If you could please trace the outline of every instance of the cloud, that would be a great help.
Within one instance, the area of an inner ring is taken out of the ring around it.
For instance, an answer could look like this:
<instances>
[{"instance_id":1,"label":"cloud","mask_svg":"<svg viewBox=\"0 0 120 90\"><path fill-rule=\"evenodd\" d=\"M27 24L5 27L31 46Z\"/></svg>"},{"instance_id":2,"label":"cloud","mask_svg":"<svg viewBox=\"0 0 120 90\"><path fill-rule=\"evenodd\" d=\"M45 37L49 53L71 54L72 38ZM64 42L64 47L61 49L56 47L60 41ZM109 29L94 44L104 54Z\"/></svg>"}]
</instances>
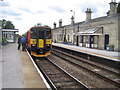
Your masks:
<instances>
[{"instance_id":1,"label":"cloud","mask_svg":"<svg viewBox=\"0 0 120 90\"><path fill-rule=\"evenodd\" d=\"M24 12L22 13L26 12L32 14L41 14L46 13L44 11L40 10L32 10L29 8L22 7L18 9Z\"/></svg>"},{"instance_id":2,"label":"cloud","mask_svg":"<svg viewBox=\"0 0 120 90\"><path fill-rule=\"evenodd\" d=\"M8 8L3 8L5 9L1 8L0 9L0 14L4 16L20 16L22 14L18 12Z\"/></svg>"},{"instance_id":3,"label":"cloud","mask_svg":"<svg viewBox=\"0 0 120 90\"><path fill-rule=\"evenodd\" d=\"M57 12L62 13L66 12L67 11L62 8L57 6L50 6L49 8Z\"/></svg>"},{"instance_id":4,"label":"cloud","mask_svg":"<svg viewBox=\"0 0 120 90\"><path fill-rule=\"evenodd\" d=\"M18 8L21 10L25 12L31 13L30 9L22 7L23 8Z\"/></svg>"},{"instance_id":5,"label":"cloud","mask_svg":"<svg viewBox=\"0 0 120 90\"><path fill-rule=\"evenodd\" d=\"M0 2L3 8L4 7L9 7L10 5L10 3L8 2L2 2L4 1Z\"/></svg>"},{"instance_id":6,"label":"cloud","mask_svg":"<svg viewBox=\"0 0 120 90\"><path fill-rule=\"evenodd\" d=\"M38 10L40 11L36 11L36 14L42 14L46 12L42 11Z\"/></svg>"},{"instance_id":7,"label":"cloud","mask_svg":"<svg viewBox=\"0 0 120 90\"><path fill-rule=\"evenodd\" d=\"M81 10L84 14L85 12L87 9L87 8L91 8L92 12L95 13L98 11L98 4L93 3L89 2L86 2L86 4L82 4Z\"/></svg>"},{"instance_id":8,"label":"cloud","mask_svg":"<svg viewBox=\"0 0 120 90\"><path fill-rule=\"evenodd\" d=\"M14 19L19 21L23 19L19 17L14 17Z\"/></svg>"}]
</instances>

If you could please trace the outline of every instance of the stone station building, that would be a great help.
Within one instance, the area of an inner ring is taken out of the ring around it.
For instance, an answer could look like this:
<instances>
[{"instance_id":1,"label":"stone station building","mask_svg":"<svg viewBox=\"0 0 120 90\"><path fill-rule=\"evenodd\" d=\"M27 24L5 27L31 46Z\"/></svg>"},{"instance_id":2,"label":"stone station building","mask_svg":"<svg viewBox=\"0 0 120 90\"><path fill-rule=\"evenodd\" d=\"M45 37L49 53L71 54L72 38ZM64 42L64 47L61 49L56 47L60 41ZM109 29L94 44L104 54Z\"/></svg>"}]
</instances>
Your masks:
<instances>
[{"instance_id":1,"label":"stone station building","mask_svg":"<svg viewBox=\"0 0 120 90\"><path fill-rule=\"evenodd\" d=\"M91 9L88 8L86 12L86 20L82 22L74 23L74 17L71 18L71 24L69 25L62 26L62 20L59 21L59 27L56 27L56 23L54 23L54 29L52 29L53 41L53 42L62 43L72 44L78 46L91 48L102 49L107 49L107 45L114 45L114 51L120 51L119 45L118 45L120 42L120 35L119 37L120 29L120 14L118 14L116 10L117 6L117 2L112 0L112 2L108 4L110 4L110 9L107 14L107 16L99 17L100 18L91 19L91 15L92 13Z\"/></svg>"}]
</instances>

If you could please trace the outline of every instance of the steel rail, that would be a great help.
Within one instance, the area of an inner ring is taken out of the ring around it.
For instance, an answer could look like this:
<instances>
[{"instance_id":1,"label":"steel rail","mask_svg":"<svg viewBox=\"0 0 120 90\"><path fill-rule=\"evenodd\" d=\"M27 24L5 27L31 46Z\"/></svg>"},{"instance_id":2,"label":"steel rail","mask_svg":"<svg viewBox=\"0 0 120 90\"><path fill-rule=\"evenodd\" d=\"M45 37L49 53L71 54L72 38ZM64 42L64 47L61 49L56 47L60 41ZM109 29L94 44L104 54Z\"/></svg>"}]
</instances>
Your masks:
<instances>
[{"instance_id":1,"label":"steel rail","mask_svg":"<svg viewBox=\"0 0 120 90\"><path fill-rule=\"evenodd\" d=\"M95 72L86 68L87 67L80 66L80 65L73 62L69 60L64 58L65 57L60 56L55 53L53 54L63 59L68 61L73 64L86 70L89 72L90 72L96 75L101 78L106 80L107 82L111 83L120 88L120 83L118 83L106 77ZM53 53L52 50L51 52ZM65 54L65 53L64 52L64 54Z\"/></svg>"},{"instance_id":2,"label":"steel rail","mask_svg":"<svg viewBox=\"0 0 120 90\"><path fill-rule=\"evenodd\" d=\"M55 63L53 62L48 58L47 57L48 60L61 70L69 76L74 80L84 87L86 87L84 88L90 90L89 87L84 84L76 78L66 71Z\"/></svg>"},{"instance_id":3,"label":"steel rail","mask_svg":"<svg viewBox=\"0 0 120 90\"><path fill-rule=\"evenodd\" d=\"M46 86L49 90L53 90L52 89L45 78L44 77L43 73L41 72L40 71L38 67L29 53L27 49L26 50L26 51L28 55L30 58L30 59L32 62L37 71L42 79Z\"/></svg>"},{"instance_id":4,"label":"steel rail","mask_svg":"<svg viewBox=\"0 0 120 90\"><path fill-rule=\"evenodd\" d=\"M73 80L72 83L73 81L76 82L78 85L79 87L79 84L81 88L81 85L83 89L83 86L85 90L90 90L89 87L88 87L84 84L71 75L59 66L53 62L52 63L52 59L51 61L47 56L46 60L47 59L46 61L48 61L58 69L63 72L63 73L69 77ZM47 77L48 78L49 78L50 82L52 82L53 85L55 82L54 83L50 80L49 75L48 73L48 77L47 75L44 70L45 69L41 70L44 71L44 72ZM57 89L57 88L54 84L55 89ZM39 68L41 68L40 65ZM62 82L64 82L63 80ZM38 63L39 63L39 62L38 61ZM43 66L43 63L42 64ZM69 87L68 86L68 88L69 88Z\"/></svg>"},{"instance_id":5,"label":"steel rail","mask_svg":"<svg viewBox=\"0 0 120 90\"><path fill-rule=\"evenodd\" d=\"M85 59L83 59L79 57L66 53L59 50L54 49L52 48L53 51L57 51L58 52L66 55L70 57L81 61L85 63L89 63L88 64L99 68L102 69L106 70L112 73L114 73L120 76L120 72L114 71L108 68L102 67L98 65L92 63L86 60L85 62ZM51 50L51 52L52 52L52 51ZM89 59L90 59L90 58L89 57Z\"/></svg>"}]
</instances>

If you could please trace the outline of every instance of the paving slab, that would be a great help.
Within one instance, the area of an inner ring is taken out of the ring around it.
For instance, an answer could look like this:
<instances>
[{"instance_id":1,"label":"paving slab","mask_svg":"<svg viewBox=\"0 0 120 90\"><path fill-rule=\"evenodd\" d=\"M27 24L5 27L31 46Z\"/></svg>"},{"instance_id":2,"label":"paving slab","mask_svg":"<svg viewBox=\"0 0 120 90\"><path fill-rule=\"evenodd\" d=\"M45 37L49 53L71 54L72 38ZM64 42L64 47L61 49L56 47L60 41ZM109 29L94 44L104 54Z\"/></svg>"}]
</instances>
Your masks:
<instances>
[{"instance_id":1,"label":"paving slab","mask_svg":"<svg viewBox=\"0 0 120 90\"><path fill-rule=\"evenodd\" d=\"M23 70L24 84L25 88L45 88L43 89L47 90L47 88L42 79L35 68L33 64L28 56L26 52L20 50L21 55L23 62Z\"/></svg>"},{"instance_id":2,"label":"paving slab","mask_svg":"<svg viewBox=\"0 0 120 90\"><path fill-rule=\"evenodd\" d=\"M120 62L120 52L110 51L104 50L94 49L83 47L72 45L63 44L57 43L52 43L53 45L58 46L65 47L71 49L72 49L86 53L96 55L98 55L105 58L109 58L117 61L119 60Z\"/></svg>"}]
</instances>

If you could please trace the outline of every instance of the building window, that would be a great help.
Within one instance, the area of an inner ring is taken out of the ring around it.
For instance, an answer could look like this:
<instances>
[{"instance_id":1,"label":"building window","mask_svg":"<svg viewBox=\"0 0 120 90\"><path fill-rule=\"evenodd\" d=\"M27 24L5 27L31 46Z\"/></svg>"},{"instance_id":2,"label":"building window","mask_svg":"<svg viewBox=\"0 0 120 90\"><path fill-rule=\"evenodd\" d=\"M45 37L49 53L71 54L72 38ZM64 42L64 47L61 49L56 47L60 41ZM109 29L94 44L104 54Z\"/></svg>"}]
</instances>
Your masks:
<instances>
[{"instance_id":1,"label":"building window","mask_svg":"<svg viewBox=\"0 0 120 90\"><path fill-rule=\"evenodd\" d=\"M85 36L85 42L88 43L89 43L89 36Z\"/></svg>"},{"instance_id":2,"label":"building window","mask_svg":"<svg viewBox=\"0 0 120 90\"><path fill-rule=\"evenodd\" d=\"M94 36L94 43L97 44L98 42L98 36Z\"/></svg>"},{"instance_id":3,"label":"building window","mask_svg":"<svg viewBox=\"0 0 120 90\"><path fill-rule=\"evenodd\" d=\"M63 41L63 34L58 34L57 37L57 41Z\"/></svg>"},{"instance_id":4,"label":"building window","mask_svg":"<svg viewBox=\"0 0 120 90\"><path fill-rule=\"evenodd\" d=\"M83 36L80 36L80 43L83 43Z\"/></svg>"},{"instance_id":5,"label":"building window","mask_svg":"<svg viewBox=\"0 0 120 90\"><path fill-rule=\"evenodd\" d=\"M68 34L67 40L68 38L68 43L70 40L70 36Z\"/></svg>"}]
</instances>

